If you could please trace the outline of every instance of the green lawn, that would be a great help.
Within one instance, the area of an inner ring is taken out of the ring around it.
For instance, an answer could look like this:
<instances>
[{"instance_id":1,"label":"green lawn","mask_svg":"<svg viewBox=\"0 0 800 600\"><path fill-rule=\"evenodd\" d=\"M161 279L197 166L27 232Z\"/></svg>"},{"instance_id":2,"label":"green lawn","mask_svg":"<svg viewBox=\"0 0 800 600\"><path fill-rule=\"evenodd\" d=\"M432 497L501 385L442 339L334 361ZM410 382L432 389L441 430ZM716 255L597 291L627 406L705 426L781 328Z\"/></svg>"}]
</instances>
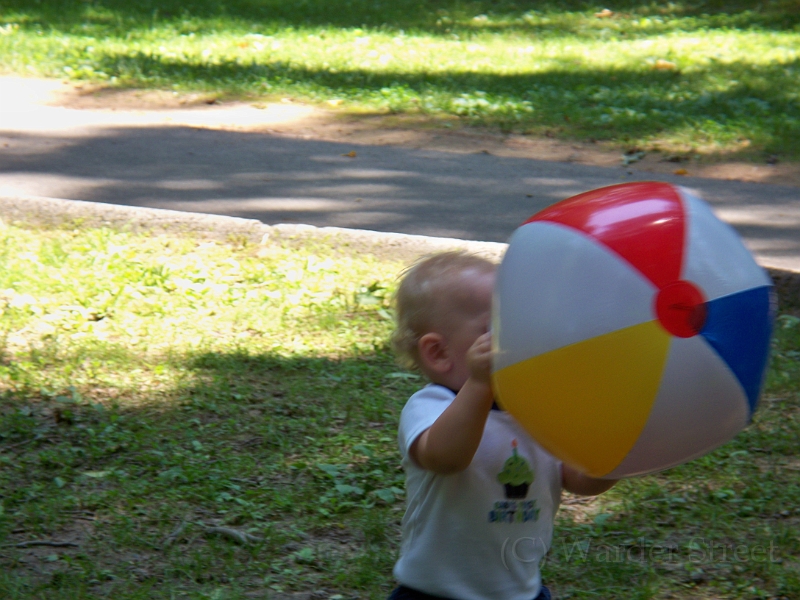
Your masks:
<instances>
[{"instance_id":1,"label":"green lawn","mask_svg":"<svg viewBox=\"0 0 800 600\"><path fill-rule=\"evenodd\" d=\"M395 365L386 347L391 327L389 300L402 264L340 254L323 245L303 249L168 236L151 236L70 226L58 229L0 228L0 597L11 599L114 599L283 597L293 591L316 592L315 598L384 598L390 588L403 504L403 480L396 443L397 418L405 399L423 382ZM599 499L566 498L543 574L560 598L800 598L799 482L800 454L800 319L784 314L779 320L767 390L753 424L732 442L702 459L659 475L627 480ZM79 544L66 547L23 545L41 540Z\"/></svg>"},{"instance_id":2,"label":"green lawn","mask_svg":"<svg viewBox=\"0 0 800 600\"><path fill-rule=\"evenodd\" d=\"M613 141L621 147L763 159L772 155L795 160L800 159L800 4L797 0L685 0L669 3L622 1L608 6L614 13L605 19L604 5L573 0L531 3L508 0L338 0L180 0L5 0L0 7L0 71L104 82L112 86L204 91L224 97L259 99L293 98L332 104L354 112L423 114L438 122L457 122L570 139Z\"/></svg>"}]
</instances>

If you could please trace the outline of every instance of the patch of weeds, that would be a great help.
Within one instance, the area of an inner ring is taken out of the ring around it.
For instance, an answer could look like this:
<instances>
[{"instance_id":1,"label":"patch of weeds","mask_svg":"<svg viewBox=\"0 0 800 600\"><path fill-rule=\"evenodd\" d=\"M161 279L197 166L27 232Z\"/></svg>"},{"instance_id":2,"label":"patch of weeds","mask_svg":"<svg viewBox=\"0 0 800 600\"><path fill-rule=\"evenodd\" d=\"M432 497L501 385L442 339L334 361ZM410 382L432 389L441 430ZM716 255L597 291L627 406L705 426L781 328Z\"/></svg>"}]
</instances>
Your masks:
<instances>
[{"instance_id":1,"label":"patch of weeds","mask_svg":"<svg viewBox=\"0 0 800 600\"><path fill-rule=\"evenodd\" d=\"M787 314L777 317L771 357L771 368L768 374L767 383L767 389L776 393L785 392L798 392L800 388L800 319L796 316Z\"/></svg>"},{"instance_id":2,"label":"patch of weeds","mask_svg":"<svg viewBox=\"0 0 800 600\"><path fill-rule=\"evenodd\" d=\"M422 383L417 375L399 371L386 348L391 325L388 301L402 264L336 256L322 247L303 250L127 234L104 229L35 230L7 227L0 232L0 248L6 249L0 274L0 330L6 336L0 371L0 595L4 598L239 598L315 591L332 596L382 598L389 592L403 506L403 481L396 444L396 425L403 402ZM703 458L660 474L623 481L596 500L565 497L543 571L546 583L563 597L798 597L800 586L795 565L800 556L798 498L800 331L796 317L779 317L767 390L751 425L733 441ZM17 546L30 541L69 542L70 546Z\"/></svg>"},{"instance_id":3,"label":"patch of weeds","mask_svg":"<svg viewBox=\"0 0 800 600\"><path fill-rule=\"evenodd\" d=\"M0 377L0 462L0 543L7 545L0 558L11 577L2 579L2 597L70 597L95 594L122 598L165 597L189 593L199 597L242 597L246 591L290 589L313 582L347 590L364 588L368 580L341 575L356 570L357 547L310 543L307 531L339 531L351 540L367 512L387 514L402 503L402 483L394 441L395 416L410 390L407 381L386 377L397 370L385 349L389 328L388 300L399 265L320 255L276 247L259 257L264 248L122 234L108 230L62 231L4 228L8 258L0 275L4 301L0 320L8 340ZM26 558L31 552L15 544L43 539L69 543ZM389 556L395 538L370 538L370 546ZM341 473L333 480L315 465L338 465ZM385 575L375 572L369 586L386 587ZM30 560L60 569L29 569ZM304 543L287 555L286 544Z\"/></svg>"}]
</instances>

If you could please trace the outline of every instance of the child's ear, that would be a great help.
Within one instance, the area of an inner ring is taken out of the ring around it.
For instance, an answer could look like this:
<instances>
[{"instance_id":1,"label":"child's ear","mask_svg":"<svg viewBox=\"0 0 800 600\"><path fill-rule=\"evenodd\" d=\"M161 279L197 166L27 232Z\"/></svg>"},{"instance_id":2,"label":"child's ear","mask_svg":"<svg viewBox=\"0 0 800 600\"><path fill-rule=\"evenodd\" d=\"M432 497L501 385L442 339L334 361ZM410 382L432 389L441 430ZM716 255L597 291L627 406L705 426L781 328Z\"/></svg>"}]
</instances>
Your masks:
<instances>
[{"instance_id":1,"label":"child's ear","mask_svg":"<svg viewBox=\"0 0 800 600\"><path fill-rule=\"evenodd\" d=\"M452 361L449 354L445 338L441 334L430 332L421 337L418 342L418 350L420 361L425 368L437 374L443 374L450 370L452 366Z\"/></svg>"}]
</instances>

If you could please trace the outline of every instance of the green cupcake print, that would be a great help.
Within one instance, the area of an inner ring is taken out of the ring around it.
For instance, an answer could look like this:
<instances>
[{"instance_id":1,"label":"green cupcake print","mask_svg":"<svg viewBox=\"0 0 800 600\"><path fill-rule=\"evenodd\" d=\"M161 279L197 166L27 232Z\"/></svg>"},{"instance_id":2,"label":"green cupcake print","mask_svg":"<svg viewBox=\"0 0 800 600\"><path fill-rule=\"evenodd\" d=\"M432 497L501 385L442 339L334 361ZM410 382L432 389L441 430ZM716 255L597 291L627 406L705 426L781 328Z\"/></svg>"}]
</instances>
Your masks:
<instances>
[{"instance_id":1,"label":"green cupcake print","mask_svg":"<svg viewBox=\"0 0 800 600\"><path fill-rule=\"evenodd\" d=\"M534 473L530 468L527 462L517 454L517 443L516 439L512 441L512 456L505 461L503 469L496 479L505 487L505 494L507 499L517 499L526 498L530 484L534 481Z\"/></svg>"}]
</instances>

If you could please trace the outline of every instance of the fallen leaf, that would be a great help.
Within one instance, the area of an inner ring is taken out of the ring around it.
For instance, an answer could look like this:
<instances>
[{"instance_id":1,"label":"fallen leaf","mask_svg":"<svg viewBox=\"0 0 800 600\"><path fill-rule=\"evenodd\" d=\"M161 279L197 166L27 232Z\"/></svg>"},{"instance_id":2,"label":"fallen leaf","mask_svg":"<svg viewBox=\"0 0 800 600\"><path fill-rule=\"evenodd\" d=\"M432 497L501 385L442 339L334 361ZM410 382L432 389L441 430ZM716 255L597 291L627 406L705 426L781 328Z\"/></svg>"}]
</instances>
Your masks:
<instances>
[{"instance_id":1,"label":"fallen leaf","mask_svg":"<svg viewBox=\"0 0 800 600\"><path fill-rule=\"evenodd\" d=\"M343 154L342 155L342 156L350 158L355 158L357 155L356 151L350 151L350 152Z\"/></svg>"},{"instance_id":2,"label":"fallen leaf","mask_svg":"<svg viewBox=\"0 0 800 600\"><path fill-rule=\"evenodd\" d=\"M659 70L673 70L677 69L677 65L675 63L662 59L658 59L653 66L654 69Z\"/></svg>"},{"instance_id":3,"label":"fallen leaf","mask_svg":"<svg viewBox=\"0 0 800 600\"><path fill-rule=\"evenodd\" d=\"M606 8L601 11L593 15L597 18L609 18L613 16L614 12Z\"/></svg>"},{"instance_id":4,"label":"fallen leaf","mask_svg":"<svg viewBox=\"0 0 800 600\"><path fill-rule=\"evenodd\" d=\"M92 478L103 478L111 474L113 472L109 470L110 471L91 471L83 472L82 475Z\"/></svg>"},{"instance_id":5,"label":"fallen leaf","mask_svg":"<svg viewBox=\"0 0 800 600\"><path fill-rule=\"evenodd\" d=\"M678 168L680 169L676 169L674 172L675 175L679 175L681 176L688 175L688 171L687 170L683 168Z\"/></svg>"}]
</instances>

